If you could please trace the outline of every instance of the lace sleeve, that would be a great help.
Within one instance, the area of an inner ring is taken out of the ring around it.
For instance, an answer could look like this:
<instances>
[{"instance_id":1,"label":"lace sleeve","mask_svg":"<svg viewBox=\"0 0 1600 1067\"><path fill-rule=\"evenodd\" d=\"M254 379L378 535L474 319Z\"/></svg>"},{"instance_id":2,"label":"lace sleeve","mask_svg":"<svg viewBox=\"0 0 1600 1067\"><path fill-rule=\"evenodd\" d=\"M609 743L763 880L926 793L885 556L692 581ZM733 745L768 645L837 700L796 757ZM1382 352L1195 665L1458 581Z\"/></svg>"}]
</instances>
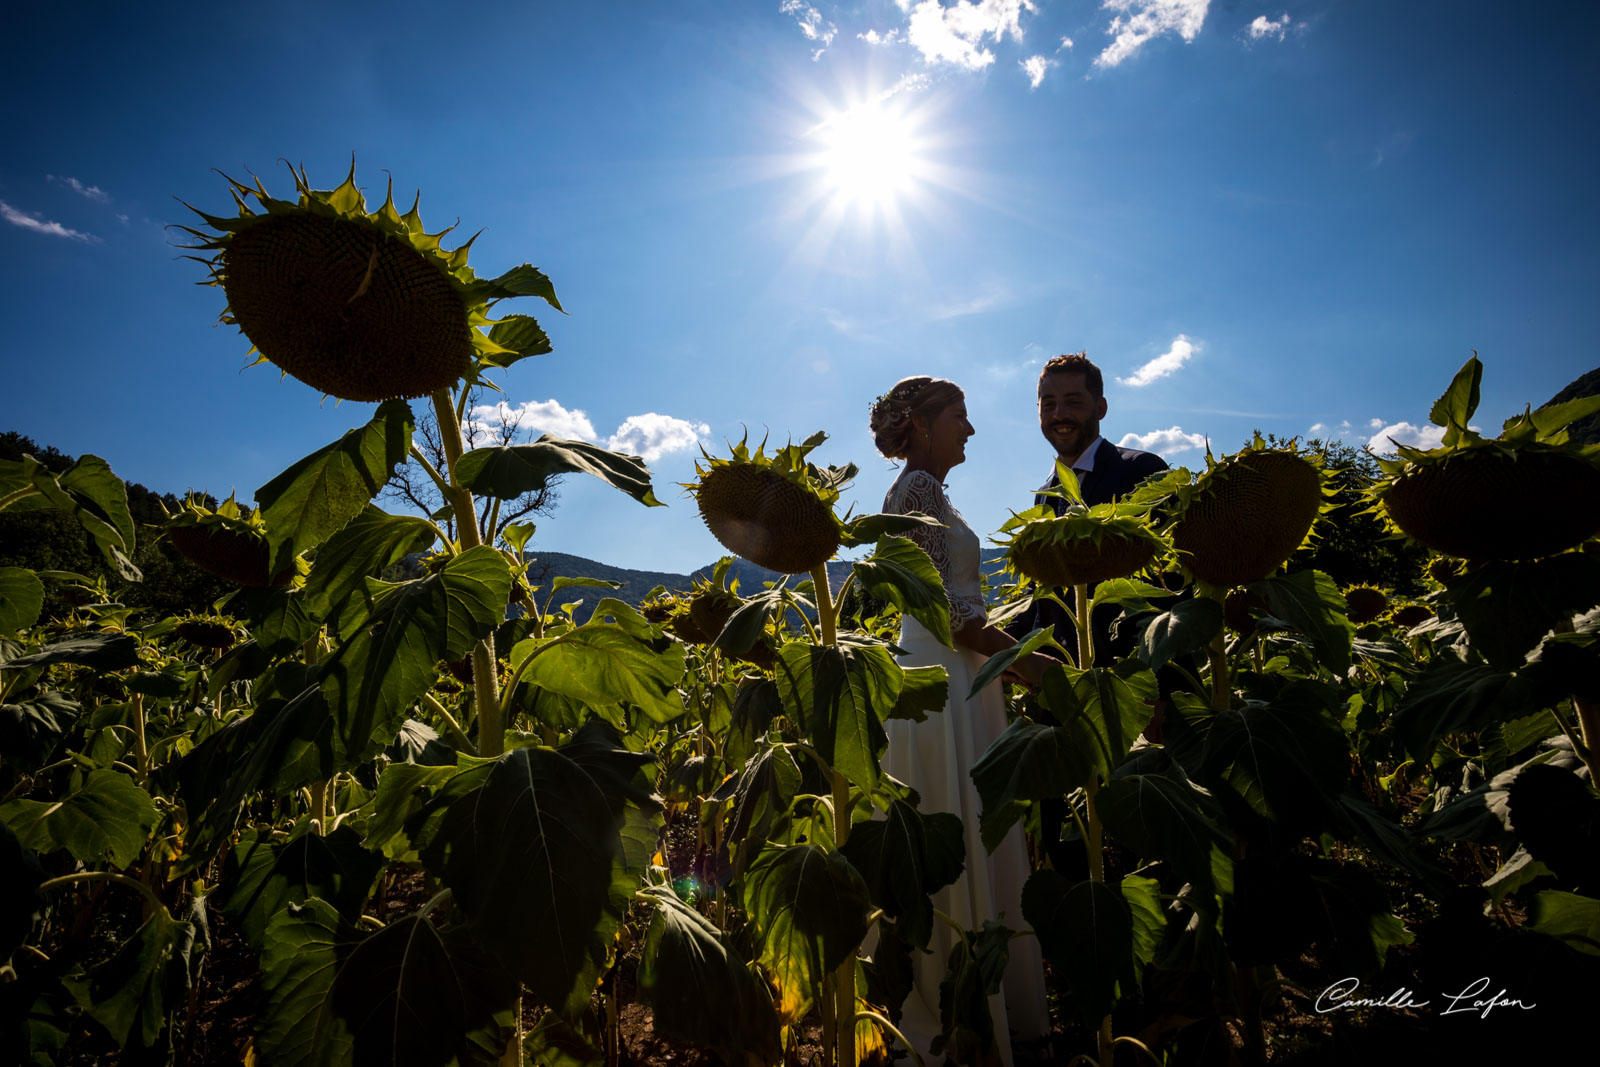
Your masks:
<instances>
[{"instance_id":1,"label":"lace sleeve","mask_svg":"<svg viewBox=\"0 0 1600 1067\"><path fill-rule=\"evenodd\" d=\"M952 579L947 528L919 526L905 535L926 552L935 566L946 589L952 629L959 629L973 619L986 620L986 611L981 597L954 597L950 595ZM905 477L886 510L901 514L917 512L931 516L947 526L952 522L952 510L939 482L925 471L914 471Z\"/></svg>"}]
</instances>

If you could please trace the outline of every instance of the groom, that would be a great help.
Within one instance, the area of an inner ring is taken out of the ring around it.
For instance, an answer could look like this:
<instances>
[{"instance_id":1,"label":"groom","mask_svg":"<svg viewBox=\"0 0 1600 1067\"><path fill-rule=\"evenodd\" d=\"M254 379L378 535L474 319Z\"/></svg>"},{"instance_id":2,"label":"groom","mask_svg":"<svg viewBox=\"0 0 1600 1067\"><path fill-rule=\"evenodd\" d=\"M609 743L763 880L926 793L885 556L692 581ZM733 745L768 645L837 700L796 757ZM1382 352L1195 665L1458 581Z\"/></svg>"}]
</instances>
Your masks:
<instances>
[{"instance_id":1,"label":"groom","mask_svg":"<svg viewBox=\"0 0 1600 1067\"><path fill-rule=\"evenodd\" d=\"M1042 368L1037 387L1040 428L1059 461L1076 472L1084 502L1091 506L1125 495L1146 478L1167 469L1167 463L1153 453L1117 446L1100 436L1100 421L1108 413L1101 370L1082 353L1054 356ZM1067 808L1063 800L1041 802L1041 829L1045 850L1057 872L1071 878L1087 877L1086 854L1080 842L1063 843L1058 839ZM1077 652L1077 633L1069 615L1053 602L1037 600L1005 628L1016 639L1041 626L1052 626L1056 640L1070 651ZM1108 630L1121 609L1112 604L1093 610L1090 623L1096 662L1106 664L1131 650L1136 637L1129 632L1112 641ZM1060 497L1036 495L1035 505L1047 503L1059 515L1069 503ZM1059 485L1053 468L1045 490ZM1055 589L1056 595L1069 600L1072 591Z\"/></svg>"}]
</instances>

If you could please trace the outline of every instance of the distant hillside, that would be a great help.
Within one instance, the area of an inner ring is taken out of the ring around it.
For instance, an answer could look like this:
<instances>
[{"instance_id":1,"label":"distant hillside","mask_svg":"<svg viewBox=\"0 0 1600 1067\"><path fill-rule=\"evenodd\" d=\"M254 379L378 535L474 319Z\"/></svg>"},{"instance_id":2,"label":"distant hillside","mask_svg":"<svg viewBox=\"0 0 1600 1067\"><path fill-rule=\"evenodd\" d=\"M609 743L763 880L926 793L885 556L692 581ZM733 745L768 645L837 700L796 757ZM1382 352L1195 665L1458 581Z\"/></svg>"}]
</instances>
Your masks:
<instances>
[{"instance_id":1,"label":"distant hillside","mask_svg":"<svg viewBox=\"0 0 1600 1067\"><path fill-rule=\"evenodd\" d=\"M695 576L710 578L716 563L709 564L689 574L637 570L617 567L567 553L535 550L529 553L534 562L529 572L530 583L543 589L536 596L542 606L555 577L593 578L623 583L617 590L577 586L561 590L552 602L557 606L572 602L596 603L603 596L612 596L637 606L649 591L658 586L675 591L691 590ZM767 582L775 582L783 576L736 557L731 565L727 577L728 585L736 579L742 596L762 590ZM828 564L830 586L837 592L852 566L851 561L837 560ZM984 571L991 571L1004 552L999 548L988 548L983 553Z\"/></svg>"},{"instance_id":2,"label":"distant hillside","mask_svg":"<svg viewBox=\"0 0 1600 1067\"><path fill-rule=\"evenodd\" d=\"M1568 402L1600 393L1600 367L1588 372L1572 382L1555 395L1545 406ZM1600 441L1600 411L1573 422L1568 429L1570 440L1585 445Z\"/></svg>"}]
</instances>

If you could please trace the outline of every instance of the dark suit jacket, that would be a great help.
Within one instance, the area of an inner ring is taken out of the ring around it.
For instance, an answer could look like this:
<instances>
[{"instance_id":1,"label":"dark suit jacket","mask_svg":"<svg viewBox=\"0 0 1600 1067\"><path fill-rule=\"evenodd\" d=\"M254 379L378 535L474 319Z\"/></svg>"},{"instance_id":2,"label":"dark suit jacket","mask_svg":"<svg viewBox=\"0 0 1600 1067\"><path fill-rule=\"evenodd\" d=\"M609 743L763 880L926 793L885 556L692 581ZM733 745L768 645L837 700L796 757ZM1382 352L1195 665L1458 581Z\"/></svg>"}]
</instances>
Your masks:
<instances>
[{"instance_id":1,"label":"dark suit jacket","mask_svg":"<svg viewBox=\"0 0 1600 1067\"><path fill-rule=\"evenodd\" d=\"M1144 479L1167 469L1167 463L1154 453L1119 447L1102 438L1096 450L1093 470L1080 476L1080 489L1087 505L1106 503L1131 491ZM1047 601L1036 603L1006 626L1006 632L1019 639L1041 625L1052 625L1058 642L1070 651L1076 652L1076 631L1067 615L1055 604ZM1093 612L1092 625L1097 663L1107 663L1112 656L1125 654L1132 649L1134 636L1126 633L1113 643L1109 638L1109 627L1121 609L1112 605ZM1048 503L1059 515L1068 503L1061 498L1036 495L1035 505ZM1056 594L1069 603L1073 591L1057 589ZM1046 488L1057 486L1058 482L1053 470Z\"/></svg>"}]
</instances>

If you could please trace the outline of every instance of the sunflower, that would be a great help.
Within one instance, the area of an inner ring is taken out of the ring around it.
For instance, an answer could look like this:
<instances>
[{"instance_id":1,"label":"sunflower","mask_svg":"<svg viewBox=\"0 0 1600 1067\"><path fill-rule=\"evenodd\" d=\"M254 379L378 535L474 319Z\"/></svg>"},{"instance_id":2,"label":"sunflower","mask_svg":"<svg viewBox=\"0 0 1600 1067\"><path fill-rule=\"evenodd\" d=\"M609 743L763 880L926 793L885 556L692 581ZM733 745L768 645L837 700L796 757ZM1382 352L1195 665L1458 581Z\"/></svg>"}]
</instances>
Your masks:
<instances>
[{"instance_id":1,"label":"sunflower","mask_svg":"<svg viewBox=\"0 0 1600 1067\"><path fill-rule=\"evenodd\" d=\"M764 568L784 574L808 573L835 555L841 543L841 524L832 511L841 489L856 473L855 466L820 468L806 461L806 455L827 438L820 432L799 445L790 444L767 457L762 444L752 453L744 440L732 449L731 459L714 458L702 450L707 466L696 463L697 482L683 485L696 499L702 519L718 542L732 552Z\"/></svg>"},{"instance_id":2,"label":"sunflower","mask_svg":"<svg viewBox=\"0 0 1600 1067\"><path fill-rule=\"evenodd\" d=\"M526 264L492 280L479 280L467 263L471 240L447 252L440 241L452 228L428 235L414 203L409 213L398 213L390 190L381 208L369 213L352 165L348 178L336 190L312 190L303 172L290 168L299 195L295 201L272 198L258 179L252 186L227 178L239 214L233 217L213 216L194 208L211 230L181 227L200 241L189 247L209 252L210 283L222 286L229 300L221 320L238 326L260 357L325 394L359 402L421 397L451 386L463 377L476 383L484 370L551 350L547 337L529 316L490 317L490 308L502 298L535 295L561 309L546 275Z\"/></svg>"},{"instance_id":3,"label":"sunflower","mask_svg":"<svg viewBox=\"0 0 1600 1067\"><path fill-rule=\"evenodd\" d=\"M1564 552L1600 533L1600 443L1584 446L1569 440L1567 426L1600 408L1600 395L1521 414L1505 421L1500 436L1488 440L1468 424L1478 404L1482 367L1475 353L1463 366L1431 410L1430 419L1443 429L1440 445L1427 451L1397 444L1397 458L1378 460L1386 475L1369 489L1391 527L1445 556L1471 560L1528 560Z\"/></svg>"},{"instance_id":4,"label":"sunflower","mask_svg":"<svg viewBox=\"0 0 1600 1067\"><path fill-rule=\"evenodd\" d=\"M231 496L213 510L192 499L186 499L177 514L170 516L164 529L165 537L181 555L208 573L246 587L287 586L296 578L297 567L291 566L274 573L271 569L269 543L259 513L248 513Z\"/></svg>"},{"instance_id":5,"label":"sunflower","mask_svg":"<svg viewBox=\"0 0 1600 1067\"><path fill-rule=\"evenodd\" d=\"M1290 447L1270 448L1258 436L1249 447L1215 462L1208 454L1208 468L1193 484L1177 488L1170 533L1179 564L1201 582L1226 590L1271 575L1299 548L1308 542L1317 515L1329 509L1322 469L1316 458Z\"/></svg>"}]
</instances>

